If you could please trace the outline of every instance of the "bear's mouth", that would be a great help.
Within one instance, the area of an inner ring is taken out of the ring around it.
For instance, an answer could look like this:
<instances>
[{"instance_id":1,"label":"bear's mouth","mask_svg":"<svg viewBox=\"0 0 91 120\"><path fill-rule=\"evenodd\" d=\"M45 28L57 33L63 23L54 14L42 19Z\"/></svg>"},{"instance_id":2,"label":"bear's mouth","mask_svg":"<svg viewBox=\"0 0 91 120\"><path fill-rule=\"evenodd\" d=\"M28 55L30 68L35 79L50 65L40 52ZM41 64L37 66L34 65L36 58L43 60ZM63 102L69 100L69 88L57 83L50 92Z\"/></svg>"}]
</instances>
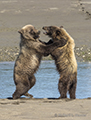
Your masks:
<instances>
[{"instance_id":1,"label":"bear's mouth","mask_svg":"<svg viewBox=\"0 0 91 120\"><path fill-rule=\"evenodd\" d=\"M48 33L45 29L43 32L43 34L48 35Z\"/></svg>"},{"instance_id":2,"label":"bear's mouth","mask_svg":"<svg viewBox=\"0 0 91 120\"><path fill-rule=\"evenodd\" d=\"M44 30L43 33L44 34L49 36L50 38L52 35L52 34L49 28L45 27L41 28Z\"/></svg>"},{"instance_id":3,"label":"bear's mouth","mask_svg":"<svg viewBox=\"0 0 91 120\"><path fill-rule=\"evenodd\" d=\"M37 34L36 35L35 34L33 38L36 39L41 37L39 36L41 35Z\"/></svg>"},{"instance_id":4,"label":"bear's mouth","mask_svg":"<svg viewBox=\"0 0 91 120\"><path fill-rule=\"evenodd\" d=\"M52 34L52 33L47 31L46 29L43 33L44 34L49 36L49 38Z\"/></svg>"},{"instance_id":5,"label":"bear's mouth","mask_svg":"<svg viewBox=\"0 0 91 120\"><path fill-rule=\"evenodd\" d=\"M49 33L47 29L46 30L44 26L42 29L44 30L43 33L43 34L48 35L48 33Z\"/></svg>"}]
</instances>

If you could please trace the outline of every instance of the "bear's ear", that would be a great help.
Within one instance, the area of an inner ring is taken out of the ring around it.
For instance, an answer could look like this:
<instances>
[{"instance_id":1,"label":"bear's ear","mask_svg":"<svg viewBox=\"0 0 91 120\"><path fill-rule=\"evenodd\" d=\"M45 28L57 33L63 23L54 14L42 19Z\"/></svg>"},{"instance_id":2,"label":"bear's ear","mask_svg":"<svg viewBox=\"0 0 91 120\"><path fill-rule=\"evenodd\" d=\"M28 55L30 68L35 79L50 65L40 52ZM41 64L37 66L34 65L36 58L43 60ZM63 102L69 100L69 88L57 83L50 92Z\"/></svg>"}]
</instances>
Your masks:
<instances>
[{"instance_id":1,"label":"bear's ear","mask_svg":"<svg viewBox=\"0 0 91 120\"><path fill-rule=\"evenodd\" d=\"M23 30L22 29L18 31L18 33L23 34Z\"/></svg>"},{"instance_id":2,"label":"bear's ear","mask_svg":"<svg viewBox=\"0 0 91 120\"><path fill-rule=\"evenodd\" d=\"M63 28L63 26L60 26L60 28Z\"/></svg>"},{"instance_id":3,"label":"bear's ear","mask_svg":"<svg viewBox=\"0 0 91 120\"><path fill-rule=\"evenodd\" d=\"M56 35L59 35L60 34L60 30L57 30L56 33Z\"/></svg>"}]
</instances>

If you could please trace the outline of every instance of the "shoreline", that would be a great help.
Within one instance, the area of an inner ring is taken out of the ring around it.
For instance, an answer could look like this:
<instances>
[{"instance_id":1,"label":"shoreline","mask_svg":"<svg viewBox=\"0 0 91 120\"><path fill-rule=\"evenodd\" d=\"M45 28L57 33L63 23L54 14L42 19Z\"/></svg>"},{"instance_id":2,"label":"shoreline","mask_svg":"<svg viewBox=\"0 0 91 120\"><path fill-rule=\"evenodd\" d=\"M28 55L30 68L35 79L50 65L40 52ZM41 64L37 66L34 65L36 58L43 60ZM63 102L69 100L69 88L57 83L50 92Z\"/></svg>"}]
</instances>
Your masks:
<instances>
[{"instance_id":1,"label":"shoreline","mask_svg":"<svg viewBox=\"0 0 91 120\"><path fill-rule=\"evenodd\" d=\"M17 47L2 47L4 48L0 48L0 62L5 61L15 61L19 53L19 48ZM78 62L91 62L91 48L87 47L84 45L81 47L76 47L74 51L75 51L76 58ZM44 57L41 59L46 60L52 60L51 55L47 56L49 57Z\"/></svg>"}]
</instances>

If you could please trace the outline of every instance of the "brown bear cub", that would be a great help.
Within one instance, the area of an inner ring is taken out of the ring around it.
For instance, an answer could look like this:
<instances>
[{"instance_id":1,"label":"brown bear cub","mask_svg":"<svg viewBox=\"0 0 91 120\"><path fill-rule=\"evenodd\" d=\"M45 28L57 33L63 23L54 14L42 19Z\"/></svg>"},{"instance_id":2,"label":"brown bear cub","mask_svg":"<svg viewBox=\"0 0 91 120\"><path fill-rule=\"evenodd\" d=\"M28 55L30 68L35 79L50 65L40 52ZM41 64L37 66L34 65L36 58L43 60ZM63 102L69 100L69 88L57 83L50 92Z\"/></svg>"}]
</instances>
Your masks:
<instances>
[{"instance_id":1,"label":"brown bear cub","mask_svg":"<svg viewBox=\"0 0 91 120\"><path fill-rule=\"evenodd\" d=\"M42 28L45 30L45 34L52 38L53 41L57 41L61 39L65 39L67 42L63 47L59 47L52 52L51 53L52 58L55 60L55 63L58 71L60 75L59 84L58 82L58 87L60 94L60 98L67 98L67 91L69 91L70 97L71 99L75 99L76 98L75 96L77 81L77 64L75 56L74 51L75 44L73 39L67 32L63 27L50 26L46 26Z\"/></svg>"},{"instance_id":2,"label":"brown bear cub","mask_svg":"<svg viewBox=\"0 0 91 120\"><path fill-rule=\"evenodd\" d=\"M30 25L27 25L23 27L19 32L21 36L20 47L20 52L16 60L14 68L14 80L16 87L16 89L13 95L13 99L16 99L23 95L33 97L33 96L28 93L28 90L33 87L36 81L34 74L37 70L38 68L43 55L46 56L49 54L55 49L59 46L60 46L60 47L64 45L65 44L61 42L61 41L50 44L45 43L41 41L38 39L40 34L40 31L36 30L34 26Z\"/></svg>"}]
</instances>

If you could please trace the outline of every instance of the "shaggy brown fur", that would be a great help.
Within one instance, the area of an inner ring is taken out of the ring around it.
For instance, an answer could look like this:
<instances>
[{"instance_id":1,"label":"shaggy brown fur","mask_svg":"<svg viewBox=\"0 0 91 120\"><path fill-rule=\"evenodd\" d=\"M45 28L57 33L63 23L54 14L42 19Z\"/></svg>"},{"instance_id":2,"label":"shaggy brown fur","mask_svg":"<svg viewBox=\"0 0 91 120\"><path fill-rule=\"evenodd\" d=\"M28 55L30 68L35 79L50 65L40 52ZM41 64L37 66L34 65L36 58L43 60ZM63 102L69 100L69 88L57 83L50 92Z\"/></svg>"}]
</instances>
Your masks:
<instances>
[{"instance_id":1,"label":"shaggy brown fur","mask_svg":"<svg viewBox=\"0 0 91 120\"><path fill-rule=\"evenodd\" d=\"M21 98L19 97L23 95L24 95L28 96L33 97L33 96L27 93L29 89L33 87L36 81L34 74L37 70L38 68L43 55L47 55L51 52L56 48L59 46L63 46L65 44L61 42L57 42L47 45L38 39L40 34L41 33L37 30L31 25L27 25L23 27L19 32L21 35L20 48L20 52L16 60L14 68L14 80L16 87L16 89L13 95L13 99Z\"/></svg>"},{"instance_id":2,"label":"shaggy brown fur","mask_svg":"<svg viewBox=\"0 0 91 120\"><path fill-rule=\"evenodd\" d=\"M74 52L74 48L75 44L73 39L67 32L63 27L50 26L46 26L42 28L46 31L45 34L52 38L53 41L57 41L61 39L63 39L67 40L67 44L66 42L65 46L61 47L59 47L52 52L51 51L51 55L55 61L56 66L58 71L60 75L60 77L58 87L60 94L60 98L66 98L67 96L67 91L69 91L70 97L70 98L75 99L76 86L77 82L77 64Z\"/></svg>"}]
</instances>

